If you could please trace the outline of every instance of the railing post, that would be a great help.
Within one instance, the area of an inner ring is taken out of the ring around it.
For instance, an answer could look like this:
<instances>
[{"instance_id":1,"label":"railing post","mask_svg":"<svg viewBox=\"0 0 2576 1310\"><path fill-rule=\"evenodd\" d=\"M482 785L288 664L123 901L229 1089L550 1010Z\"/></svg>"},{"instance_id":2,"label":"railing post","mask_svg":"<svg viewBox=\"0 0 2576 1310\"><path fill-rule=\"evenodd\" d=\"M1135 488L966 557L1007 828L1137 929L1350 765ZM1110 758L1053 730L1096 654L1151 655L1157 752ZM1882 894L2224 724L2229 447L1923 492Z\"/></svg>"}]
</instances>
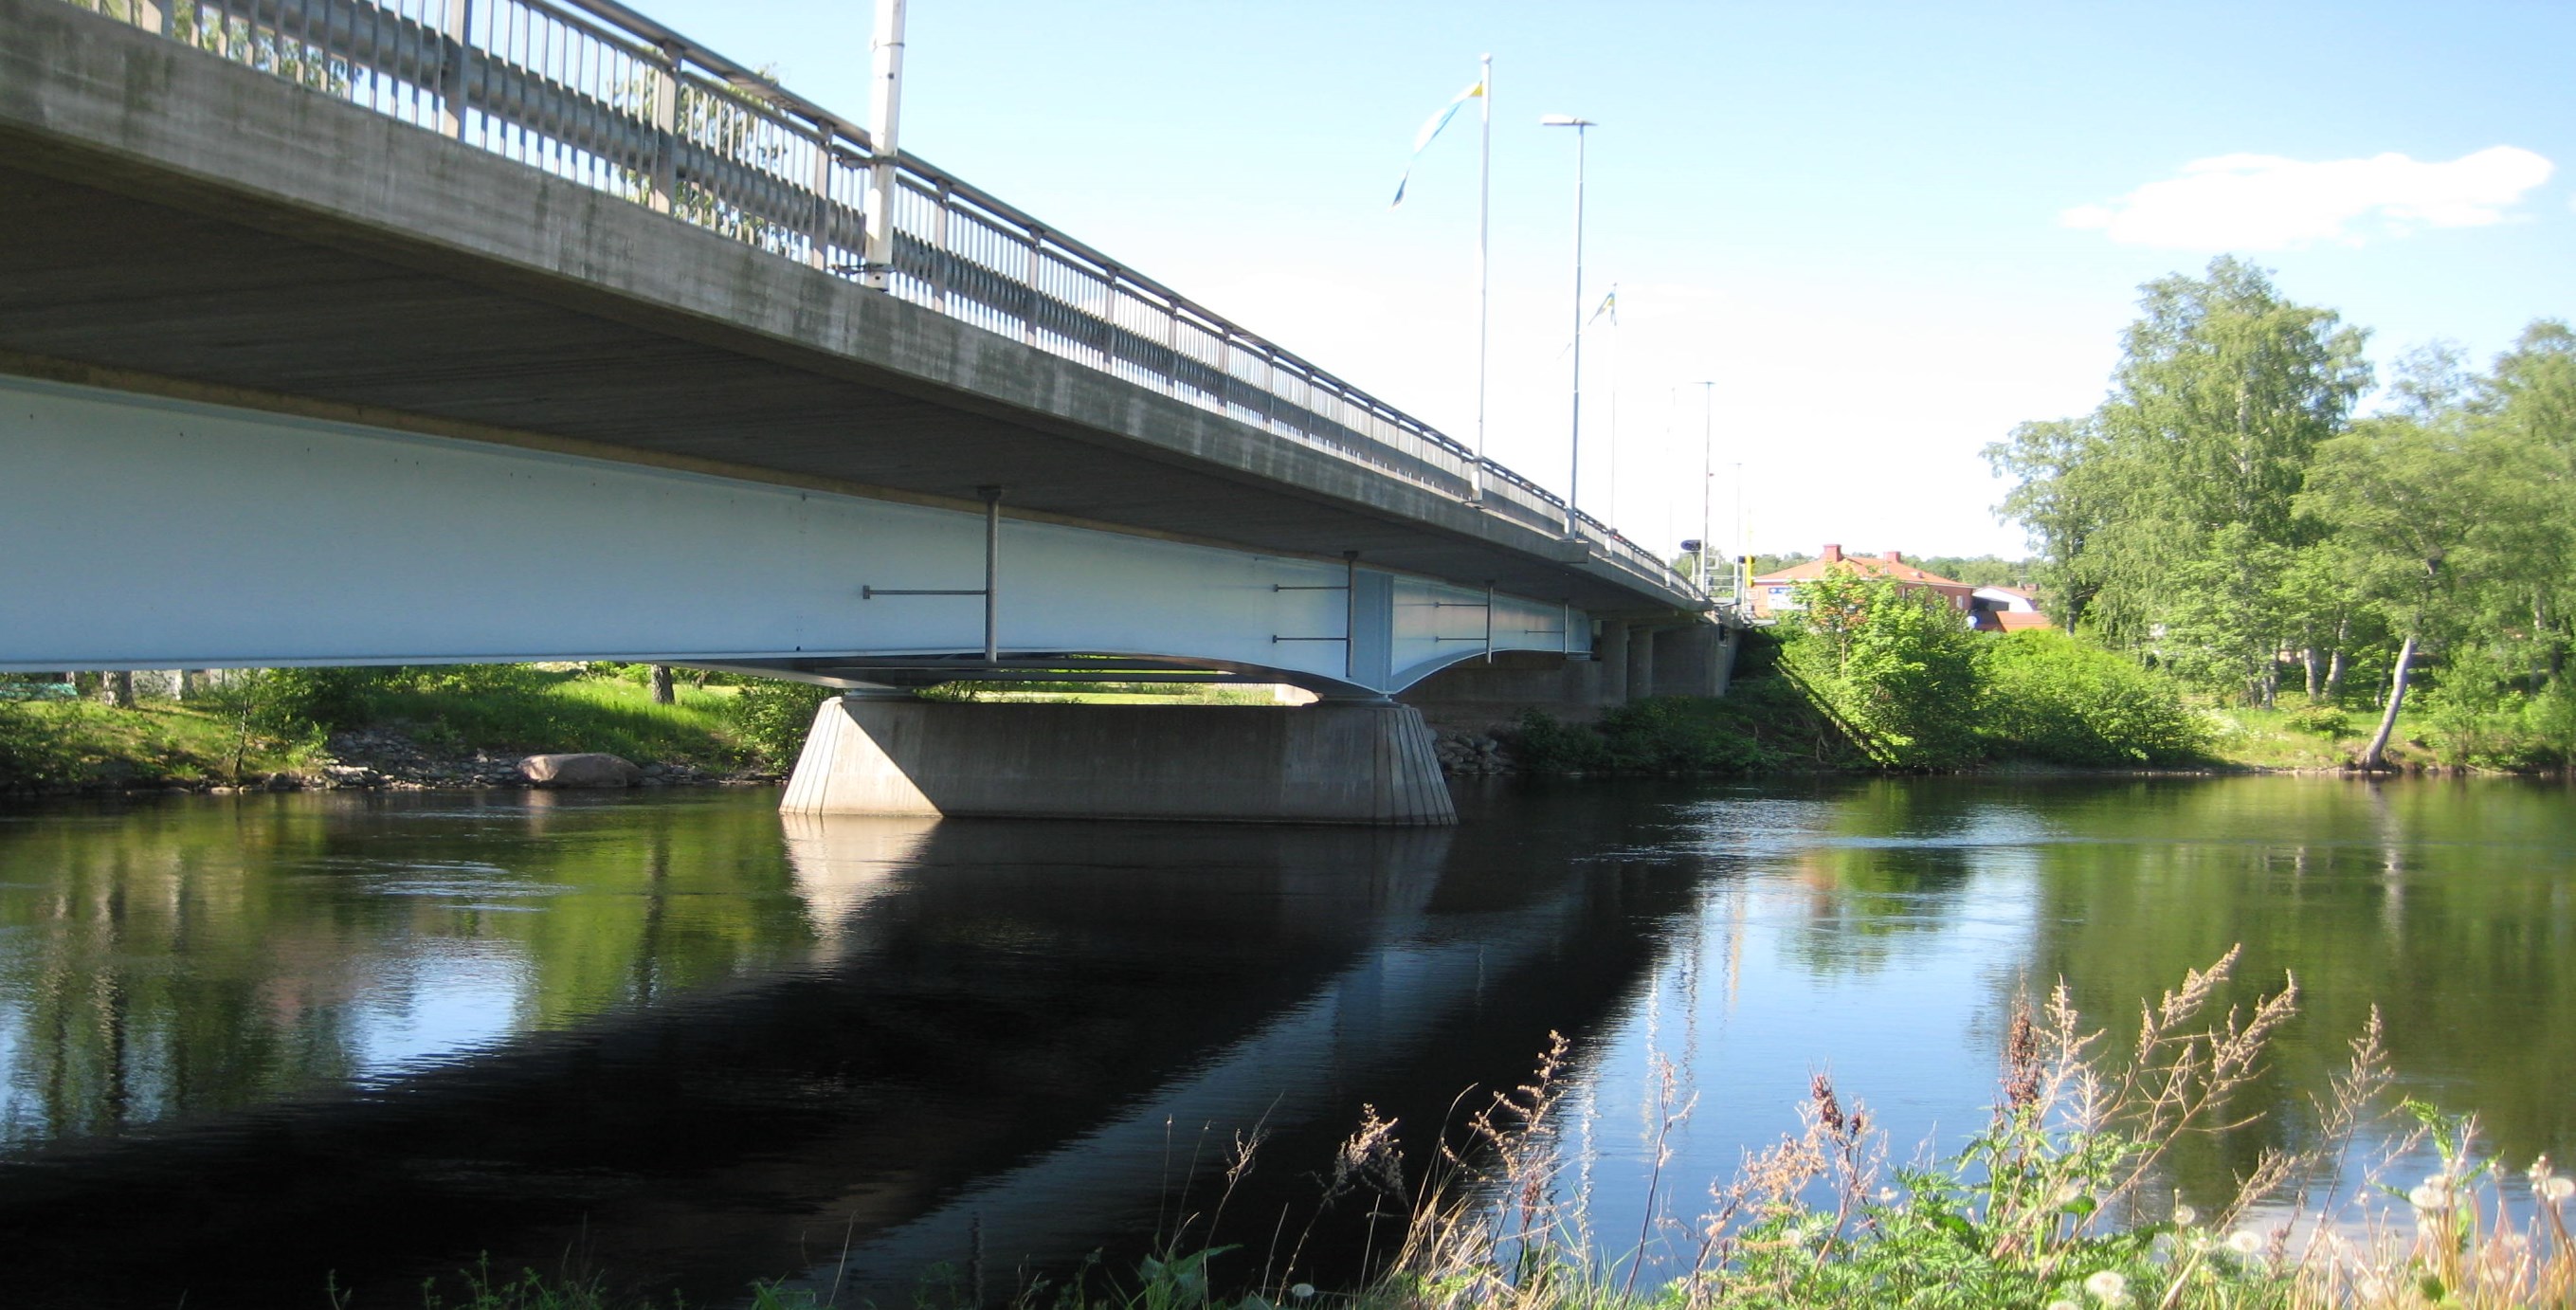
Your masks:
<instances>
[{"instance_id":1,"label":"railing post","mask_svg":"<svg viewBox=\"0 0 2576 1310\"><path fill-rule=\"evenodd\" d=\"M161 0L134 0L129 10L133 25L166 37L170 34L170 10L168 5Z\"/></svg>"},{"instance_id":2,"label":"railing post","mask_svg":"<svg viewBox=\"0 0 2576 1310\"><path fill-rule=\"evenodd\" d=\"M945 178L938 180L931 219L930 243L935 253L931 282L931 304L942 312L947 312L951 262L949 257L948 226L953 199L951 186Z\"/></svg>"},{"instance_id":3,"label":"railing post","mask_svg":"<svg viewBox=\"0 0 2576 1310\"><path fill-rule=\"evenodd\" d=\"M472 0L446 0L443 33L445 38L439 84L439 128L442 135L461 141L464 137L468 107L469 67L473 52L469 43Z\"/></svg>"},{"instance_id":4,"label":"railing post","mask_svg":"<svg viewBox=\"0 0 2576 1310\"><path fill-rule=\"evenodd\" d=\"M1098 347L1101 352L1101 368L1105 371L1113 371L1116 360L1115 345L1117 329L1116 308L1119 291L1119 269L1110 266L1105 272L1100 338Z\"/></svg>"},{"instance_id":5,"label":"railing post","mask_svg":"<svg viewBox=\"0 0 2576 1310\"><path fill-rule=\"evenodd\" d=\"M651 113L654 132L650 205L654 211L668 214L673 211L676 191L678 101L681 84L678 75L684 52L677 46L665 44L658 48L664 62L655 66Z\"/></svg>"},{"instance_id":6,"label":"railing post","mask_svg":"<svg viewBox=\"0 0 2576 1310\"><path fill-rule=\"evenodd\" d=\"M836 135L835 125L828 121L817 121L814 143L816 154L810 176L813 204L807 261L810 267L821 269L828 267L832 208L830 189L832 162L832 144Z\"/></svg>"},{"instance_id":7,"label":"railing post","mask_svg":"<svg viewBox=\"0 0 2576 1310\"><path fill-rule=\"evenodd\" d=\"M1027 231L1026 258L1022 282L1027 294L1023 316L1024 344L1034 347L1038 345L1039 331L1036 314L1041 297L1039 276L1041 261L1040 247L1045 236L1042 229L1032 228Z\"/></svg>"}]
</instances>

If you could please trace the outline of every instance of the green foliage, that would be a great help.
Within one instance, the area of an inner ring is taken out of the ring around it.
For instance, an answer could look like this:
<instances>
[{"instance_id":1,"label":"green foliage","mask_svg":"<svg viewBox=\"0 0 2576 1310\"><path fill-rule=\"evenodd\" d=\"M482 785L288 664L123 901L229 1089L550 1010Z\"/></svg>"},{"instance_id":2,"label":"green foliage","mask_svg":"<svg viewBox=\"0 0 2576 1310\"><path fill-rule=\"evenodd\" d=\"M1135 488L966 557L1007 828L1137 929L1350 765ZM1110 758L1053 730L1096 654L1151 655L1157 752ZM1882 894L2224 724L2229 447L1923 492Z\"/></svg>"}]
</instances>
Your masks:
<instances>
[{"instance_id":1,"label":"green foliage","mask_svg":"<svg viewBox=\"0 0 2576 1310\"><path fill-rule=\"evenodd\" d=\"M2179 689L2170 680L2124 657L2051 630L2027 630L1985 640L1978 652L1980 728L1995 751L2075 766L2188 763L2203 757L2211 743L2204 721L2184 703Z\"/></svg>"},{"instance_id":2,"label":"green foliage","mask_svg":"<svg viewBox=\"0 0 2576 1310\"><path fill-rule=\"evenodd\" d=\"M1806 758L1822 735L1839 748L1842 742L1785 679L1738 677L1726 698L1672 696L1641 699L1608 711L1593 725L1571 725L1538 710L1525 711L1514 741L1514 754L1521 768L1536 773L1739 774L1773 771Z\"/></svg>"},{"instance_id":3,"label":"green foliage","mask_svg":"<svg viewBox=\"0 0 2576 1310\"><path fill-rule=\"evenodd\" d=\"M2283 716L2282 723L2289 729L2330 739L2346 737L2354 730L2351 714L2340 706L2326 703L2312 703L2289 709Z\"/></svg>"},{"instance_id":4,"label":"green foliage","mask_svg":"<svg viewBox=\"0 0 2576 1310\"><path fill-rule=\"evenodd\" d=\"M1523 712L1513 750L1522 768L1539 773L1566 774L1608 771L1612 757L1608 742L1597 732L1584 725L1568 724L1541 710L1530 709Z\"/></svg>"},{"instance_id":5,"label":"green foliage","mask_svg":"<svg viewBox=\"0 0 2576 1310\"><path fill-rule=\"evenodd\" d=\"M727 705L727 717L742 748L766 766L778 769L792 765L801 751L819 707L838 692L831 688L808 683L779 680L747 681Z\"/></svg>"},{"instance_id":6,"label":"green foliage","mask_svg":"<svg viewBox=\"0 0 2576 1310\"><path fill-rule=\"evenodd\" d=\"M70 736L56 729L50 718L16 701L0 701L0 786L18 785L33 786L67 782L77 776L79 762L77 754L70 748Z\"/></svg>"},{"instance_id":7,"label":"green foliage","mask_svg":"<svg viewBox=\"0 0 2576 1310\"><path fill-rule=\"evenodd\" d=\"M2303 674L2309 698L2337 701L2365 682L2403 710L2413 673L2429 672L2443 687L2433 715L2447 761L2503 767L2547 767L2568 758L2556 716L2576 636L2576 330L2557 320L2536 321L2480 375L2457 345L2436 341L2399 357L2380 413L2354 418L2372 371L2359 353L2365 336L2329 311L2288 301L2262 270L2222 257L2201 275L2147 283L2107 400L2088 417L2023 424L1985 453L1998 474L2017 479L1997 511L2028 529L2051 608L2116 647L2149 655L2194 686L2247 705L2272 706L2286 674ZM2386 739L2375 735L2364 756L2377 761Z\"/></svg>"},{"instance_id":8,"label":"green foliage","mask_svg":"<svg viewBox=\"0 0 2576 1310\"><path fill-rule=\"evenodd\" d=\"M1965 616L1934 593L1838 568L1796 587L1800 609L1782 666L1874 762L1891 768L1956 767L1973 761L1978 753L1973 713L1977 700L1976 635L1967 628Z\"/></svg>"}]
</instances>

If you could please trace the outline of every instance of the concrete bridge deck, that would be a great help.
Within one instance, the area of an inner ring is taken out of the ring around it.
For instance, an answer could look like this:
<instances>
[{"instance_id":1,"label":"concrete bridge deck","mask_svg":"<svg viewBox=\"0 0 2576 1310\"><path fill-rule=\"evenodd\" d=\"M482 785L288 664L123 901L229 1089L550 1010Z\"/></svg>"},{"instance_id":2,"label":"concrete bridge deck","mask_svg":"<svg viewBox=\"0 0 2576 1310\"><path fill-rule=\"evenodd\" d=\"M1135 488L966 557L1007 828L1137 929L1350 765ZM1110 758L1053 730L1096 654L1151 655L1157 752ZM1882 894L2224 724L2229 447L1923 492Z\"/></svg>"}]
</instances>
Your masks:
<instances>
[{"instance_id":1,"label":"concrete bridge deck","mask_svg":"<svg viewBox=\"0 0 2576 1310\"><path fill-rule=\"evenodd\" d=\"M1337 449L1161 391L600 189L55 0L0 1L0 371L874 497L973 507L979 485L1006 486L1008 514L1331 560L1356 549L1373 565L1611 612L1701 608L1690 584L1594 524L1579 545L1528 512L1525 486L1477 508L1424 448Z\"/></svg>"},{"instance_id":2,"label":"concrete bridge deck","mask_svg":"<svg viewBox=\"0 0 2576 1310\"><path fill-rule=\"evenodd\" d=\"M1181 669L1304 683L1341 702L1248 734L1230 751L1171 717L1138 720L1115 769L1099 769L1099 734L1075 724L994 734L951 713L835 705L791 795L799 806L1442 823L1452 815L1418 715L1383 699L1461 663L1516 651L1590 669L1597 627L1611 672L1563 684L1654 689L1656 632L1693 638L1707 690L1724 681L1708 599L1651 553L1389 406L916 157L873 158L865 134L606 0L202 0L184 13L143 0L0 0L0 447L18 471L0 486L0 546L34 582L0 597L0 669L612 658L744 667L853 685L1079 669ZM872 171L900 175L890 261L854 265ZM995 789L1002 749L1051 806Z\"/></svg>"}]
</instances>

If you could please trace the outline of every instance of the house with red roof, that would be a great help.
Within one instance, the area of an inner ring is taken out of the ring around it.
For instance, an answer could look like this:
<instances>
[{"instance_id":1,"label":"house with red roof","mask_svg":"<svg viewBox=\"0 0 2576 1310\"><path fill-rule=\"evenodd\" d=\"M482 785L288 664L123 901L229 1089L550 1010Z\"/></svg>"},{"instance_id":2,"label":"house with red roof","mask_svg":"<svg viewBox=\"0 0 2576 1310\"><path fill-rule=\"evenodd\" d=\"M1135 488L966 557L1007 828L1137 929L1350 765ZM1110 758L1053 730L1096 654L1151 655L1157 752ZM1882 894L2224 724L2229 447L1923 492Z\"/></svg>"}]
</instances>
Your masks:
<instances>
[{"instance_id":1,"label":"house with red roof","mask_svg":"<svg viewBox=\"0 0 2576 1310\"><path fill-rule=\"evenodd\" d=\"M1890 550L1879 556L1847 555L1840 544L1827 543L1819 557L1797 565L1755 577L1751 582L1752 611L1757 619L1772 619L1799 608L1793 590L1798 582L1820 578L1838 569L1864 576L1893 579L1903 591L1929 591L1967 616L1973 615L1975 586L1931 573L1906 562L1900 551Z\"/></svg>"}]
</instances>

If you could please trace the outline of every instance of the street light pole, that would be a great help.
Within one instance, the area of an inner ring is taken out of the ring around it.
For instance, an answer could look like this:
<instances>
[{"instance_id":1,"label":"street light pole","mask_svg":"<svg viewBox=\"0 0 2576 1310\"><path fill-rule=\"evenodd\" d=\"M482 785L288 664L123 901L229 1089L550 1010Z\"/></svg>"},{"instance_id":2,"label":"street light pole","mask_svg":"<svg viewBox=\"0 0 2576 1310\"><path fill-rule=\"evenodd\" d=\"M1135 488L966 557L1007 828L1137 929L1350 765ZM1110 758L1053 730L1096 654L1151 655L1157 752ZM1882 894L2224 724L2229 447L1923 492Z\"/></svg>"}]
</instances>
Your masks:
<instances>
[{"instance_id":1,"label":"street light pole","mask_svg":"<svg viewBox=\"0 0 2576 1310\"><path fill-rule=\"evenodd\" d=\"M1704 397L1703 470L1703 516L1700 559L1700 585L1704 592L1709 590L1714 577L1709 564L1709 550L1712 543L1713 461L1713 381L1702 381Z\"/></svg>"},{"instance_id":2,"label":"street light pole","mask_svg":"<svg viewBox=\"0 0 2576 1310\"><path fill-rule=\"evenodd\" d=\"M869 144L871 153L867 202L864 212L864 246L861 281L864 286L880 290L891 289L896 235L894 214L899 153L899 126L904 38L905 0L877 0L875 37L872 42L872 126Z\"/></svg>"},{"instance_id":3,"label":"street light pole","mask_svg":"<svg viewBox=\"0 0 2576 1310\"><path fill-rule=\"evenodd\" d=\"M1570 468L1564 531L1569 538L1580 538L1578 501L1580 466L1580 410L1582 343L1584 324L1583 283L1583 245L1585 154L1586 130L1596 123L1571 115L1549 115L1541 119L1542 126L1575 128L1578 142L1575 184L1573 336L1572 357Z\"/></svg>"}]
</instances>

